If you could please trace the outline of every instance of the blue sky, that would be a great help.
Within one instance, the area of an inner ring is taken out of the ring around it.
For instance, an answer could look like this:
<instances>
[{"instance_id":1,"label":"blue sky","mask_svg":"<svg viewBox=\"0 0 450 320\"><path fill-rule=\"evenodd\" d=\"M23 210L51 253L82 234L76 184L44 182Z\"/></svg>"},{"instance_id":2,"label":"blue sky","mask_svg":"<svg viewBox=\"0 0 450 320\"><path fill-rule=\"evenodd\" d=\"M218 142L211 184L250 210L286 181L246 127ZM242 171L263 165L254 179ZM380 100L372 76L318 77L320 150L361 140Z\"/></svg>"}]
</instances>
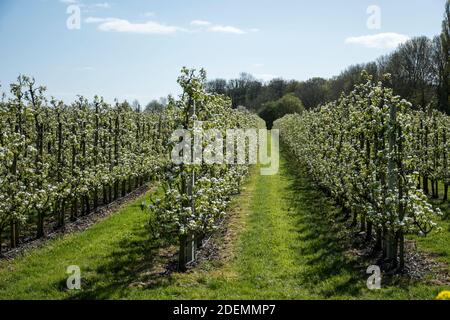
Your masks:
<instances>
[{"instance_id":1,"label":"blue sky","mask_svg":"<svg viewBox=\"0 0 450 320\"><path fill-rule=\"evenodd\" d=\"M371 61L392 50L393 46L410 37L422 35L433 36L440 32L445 0L345 0L340 1L328 0L124 0L0 0L0 83L6 88L20 73L34 76L39 83L47 86L48 94L69 102L79 93L88 97L98 94L111 101L115 98L131 100L137 99L143 104L154 98L179 93L176 80L182 66L206 68L209 78L233 78L244 72L252 73L256 78L267 80L273 77L302 80L315 76L328 77L335 75L351 64ZM381 29L368 28L367 23L373 12L367 14L367 8L375 4L381 11ZM66 22L72 15L66 12L70 5L80 9L81 29L69 29Z\"/></svg>"}]
</instances>

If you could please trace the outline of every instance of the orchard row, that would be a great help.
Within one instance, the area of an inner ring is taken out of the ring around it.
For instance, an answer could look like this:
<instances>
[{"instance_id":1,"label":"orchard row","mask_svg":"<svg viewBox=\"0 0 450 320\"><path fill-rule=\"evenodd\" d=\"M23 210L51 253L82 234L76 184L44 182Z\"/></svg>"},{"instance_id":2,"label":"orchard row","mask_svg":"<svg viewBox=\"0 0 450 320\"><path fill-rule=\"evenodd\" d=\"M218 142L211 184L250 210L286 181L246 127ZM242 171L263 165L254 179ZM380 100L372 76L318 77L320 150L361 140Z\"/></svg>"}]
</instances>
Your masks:
<instances>
[{"instance_id":1,"label":"orchard row","mask_svg":"<svg viewBox=\"0 0 450 320\"><path fill-rule=\"evenodd\" d=\"M249 172L249 164L243 164L223 162L210 164L204 161L200 162L192 161L192 164L172 162L163 173L162 184L164 191L163 197L152 199L152 203L149 207L150 215L150 229L153 237L179 245L179 270L184 270L187 263L195 259L195 252L197 247L201 246L205 236L218 227L219 223L225 218L228 205L233 196L240 192L242 182ZM166 111L171 114L170 118L175 120L174 127L194 132L199 129L195 124L200 122L202 130L214 129L217 133L217 139L226 139L229 129L253 129L265 127L264 123L257 115L244 111L232 109L230 100L221 95L207 93L204 87L206 76L203 70L197 75L191 70L184 69L178 81L183 90L183 95L178 101L170 100ZM186 154L194 157L196 153L203 154L209 149L214 142L203 141L200 147L203 150L186 150ZM171 150L179 141L171 140ZM237 160L237 149L233 149L236 154L233 158ZM254 149L248 154L257 154ZM194 145L188 144L193 149ZM180 154L181 158L186 155Z\"/></svg>"},{"instance_id":2,"label":"orchard row","mask_svg":"<svg viewBox=\"0 0 450 320\"><path fill-rule=\"evenodd\" d=\"M373 241L375 250L381 250L388 269L404 269L404 241L406 234L418 234L425 235L438 227L436 221L441 212L430 204L429 195L429 186L431 181L432 191L431 197L438 197L440 184L444 189L444 202L448 197L448 188L450 181L449 163L450 151L450 118L438 112L429 110L421 111L414 110L411 104L397 96L393 95L392 90L379 83L374 83L368 75L364 73L365 83L356 86L350 94L342 96L339 100L300 115L288 115L276 122L274 127L280 129L282 141L296 157L307 169L314 181L342 207L346 218L353 216L352 226L359 226L360 230L365 232L367 241Z\"/></svg>"},{"instance_id":3,"label":"orchard row","mask_svg":"<svg viewBox=\"0 0 450 320\"><path fill-rule=\"evenodd\" d=\"M69 106L54 99L48 101L45 96L45 88L36 86L34 80L21 75L16 83L11 85L11 98L2 100L0 107L0 235L4 235L6 228L10 233L10 248L15 248L19 242L28 237L42 237L47 229L46 220L54 228L64 227L67 218L74 220L80 215L84 215L128 193L152 178L164 164L166 132L169 125L162 114L137 112L127 103L116 103L112 106L97 97L91 102L82 97Z\"/></svg>"},{"instance_id":4,"label":"orchard row","mask_svg":"<svg viewBox=\"0 0 450 320\"><path fill-rule=\"evenodd\" d=\"M218 165L189 167L173 165L170 156L171 147L170 138L175 129L190 129L194 121L205 120L204 127L229 128L249 126L258 123L258 118L246 112L231 110L231 102L219 96L206 94L203 88L205 73L197 77L193 71L184 69L179 80L184 92L179 99L170 98L167 106L163 111L143 112L133 109L127 102L110 105L97 96L91 102L81 96L71 106L54 99L48 100L45 96L45 88L36 86L34 80L24 76L19 77L17 83L11 85L9 98L4 97L0 103L0 243L15 249L20 242L44 236L46 231L63 227L68 219L75 220L80 216L91 213L151 181L160 180L167 193L157 207L165 203L165 207L152 213L151 225L153 233L170 238L187 234L207 232L222 214L231 193L237 192L239 182L247 171L247 166ZM186 176L196 174L196 181L188 183ZM195 188L196 200L192 196L192 188ZM1 241L8 235L10 241Z\"/></svg>"}]
</instances>

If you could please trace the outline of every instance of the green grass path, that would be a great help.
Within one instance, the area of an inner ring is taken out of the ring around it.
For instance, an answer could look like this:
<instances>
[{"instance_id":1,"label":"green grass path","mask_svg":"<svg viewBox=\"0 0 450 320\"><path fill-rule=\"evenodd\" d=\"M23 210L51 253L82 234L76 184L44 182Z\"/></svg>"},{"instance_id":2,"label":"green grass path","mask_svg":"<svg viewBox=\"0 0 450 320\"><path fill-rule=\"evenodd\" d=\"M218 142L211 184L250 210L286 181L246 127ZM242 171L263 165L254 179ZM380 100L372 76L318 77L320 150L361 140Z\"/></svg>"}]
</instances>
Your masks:
<instances>
[{"instance_id":1,"label":"green grass path","mask_svg":"<svg viewBox=\"0 0 450 320\"><path fill-rule=\"evenodd\" d=\"M232 210L234 214L229 226L233 236L226 247L226 259L204 262L186 274L174 274L162 277L148 272L157 261L158 255L147 239L144 226L148 217L138 209L143 198L138 199L112 216L80 234L68 235L11 262L0 262L0 299L18 298L71 299L93 298L98 299L311 299L408 299L412 298L431 299L446 287L404 282L376 291L366 290L365 264L346 252L344 236L345 226L333 220L336 209L330 201L312 187L307 179L296 166L281 158L279 174L271 176L263 176L255 169L242 194L233 201ZM72 291L65 289L66 269L70 265L79 265L82 273L82 291Z\"/></svg>"}]
</instances>

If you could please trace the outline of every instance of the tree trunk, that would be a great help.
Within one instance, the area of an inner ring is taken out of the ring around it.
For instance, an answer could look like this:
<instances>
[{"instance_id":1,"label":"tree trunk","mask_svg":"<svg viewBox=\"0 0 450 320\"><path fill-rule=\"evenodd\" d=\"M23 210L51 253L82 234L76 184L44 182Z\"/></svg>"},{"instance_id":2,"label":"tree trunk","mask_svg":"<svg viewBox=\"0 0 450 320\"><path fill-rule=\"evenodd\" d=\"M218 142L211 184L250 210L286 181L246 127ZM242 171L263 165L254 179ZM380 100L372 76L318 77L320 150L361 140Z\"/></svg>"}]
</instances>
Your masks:
<instances>
[{"instance_id":1,"label":"tree trunk","mask_svg":"<svg viewBox=\"0 0 450 320\"><path fill-rule=\"evenodd\" d=\"M428 177L429 176L425 175L423 177L423 192L427 195L429 195L429 188L428 181Z\"/></svg>"},{"instance_id":2,"label":"tree trunk","mask_svg":"<svg viewBox=\"0 0 450 320\"><path fill-rule=\"evenodd\" d=\"M100 124L99 120L100 116L99 111L100 111L99 107L101 106L96 101L95 106L95 111L96 115L95 120L94 143L94 167L98 167L98 156L99 150L98 152L99 146L99 134ZM98 206L98 189L96 185L93 192L93 201L94 211L97 212Z\"/></svg>"},{"instance_id":3,"label":"tree trunk","mask_svg":"<svg viewBox=\"0 0 450 320\"><path fill-rule=\"evenodd\" d=\"M398 265L398 259L397 261L398 253L398 238L397 234L393 235L392 236L392 254L391 259L392 265L392 269L396 269Z\"/></svg>"},{"instance_id":4,"label":"tree trunk","mask_svg":"<svg viewBox=\"0 0 450 320\"><path fill-rule=\"evenodd\" d=\"M90 214L91 210L90 205L90 201L89 196L87 193L84 197L85 210L85 214L87 215Z\"/></svg>"},{"instance_id":5,"label":"tree trunk","mask_svg":"<svg viewBox=\"0 0 450 320\"><path fill-rule=\"evenodd\" d=\"M346 221L350 218L350 210L346 209L348 208L342 207L342 210L344 214L343 220ZM338 201L338 206L339 204L339 199Z\"/></svg>"},{"instance_id":6,"label":"tree trunk","mask_svg":"<svg viewBox=\"0 0 450 320\"><path fill-rule=\"evenodd\" d=\"M113 200L113 190L112 190L113 188L111 184L108 187L109 198L108 199L108 204L112 202Z\"/></svg>"},{"instance_id":7,"label":"tree trunk","mask_svg":"<svg viewBox=\"0 0 450 320\"><path fill-rule=\"evenodd\" d=\"M399 251L399 260L398 271L400 271L400 272L404 270L405 263L404 250L404 236L403 232L400 232L398 237Z\"/></svg>"},{"instance_id":8,"label":"tree trunk","mask_svg":"<svg viewBox=\"0 0 450 320\"><path fill-rule=\"evenodd\" d=\"M42 211L43 210L39 210L37 218L38 218L37 225L37 231L36 238L42 238L44 235L44 215Z\"/></svg>"},{"instance_id":9,"label":"tree trunk","mask_svg":"<svg viewBox=\"0 0 450 320\"><path fill-rule=\"evenodd\" d=\"M132 191L132 177L129 177L128 182L128 188L127 193L131 193Z\"/></svg>"},{"instance_id":10,"label":"tree trunk","mask_svg":"<svg viewBox=\"0 0 450 320\"><path fill-rule=\"evenodd\" d=\"M438 199L439 199L439 182L437 179L435 182L435 190L436 194L435 198Z\"/></svg>"},{"instance_id":11,"label":"tree trunk","mask_svg":"<svg viewBox=\"0 0 450 320\"><path fill-rule=\"evenodd\" d=\"M433 178L431 181L431 187L432 191L431 189L432 198L434 198L435 200L436 196L435 184L435 180Z\"/></svg>"},{"instance_id":12,"label":"tree trunk","mask_svg":"<svg viewBox=\"0 0 450 320\"><path fill-rule=\"evenodd\" d=\"M367 221L367 225L366 236L365 240L367 241L371 241L372 237L372 233L373 225L371 221Z\"/></svg>"},{"instance_id":13,"label":"tree trunk","mask_svg":"<svg viewBox=\"0 0 450 320\"><path fill-rule=\"evenodd\" d=\"M107 190L107 186L103 186L103 205L106 205L108 203Z\"/></svg>"},{"instance_id":14,"label":"tree trunk","mask_svg":"<svg viewBox=\"0 0 450 320\"><path fill-rule=\"evenodd\" d=\"M72 201L72 203L70 219L72 222L76 220L77 213L78 209L78 202L76 196Z\"/></svg>"},{"instance_id":15,"label":"tree trunk","mask_svg":"<svg viewBox=\"0 0 450 320\"><path fill-rule=\"evenodd\" d=\"M122 191L121 196L124 197L126 196L126 179L123 179L122 184Z\"/></svg>"},{"instance_id":16,"label":"tree trunk","mask_svg":"<svg viewBox=\"0 0 450 320\"><path fill-rule=\"evenodd\" d=\"M390 108L389 121L389 127L390 129L388 137L389 148L388 171L388 189L391 194L395 194L395 189L397 185L398 181L398 177L395 169L400 169L396 166L395 155L395 151L397 134L395 130L393 130L397 122L396 117L397 110L395 104L391 104ZM389 263L393 263L395 266L397 252L396 245L396 241L394 231L386 227L383 227L384 241L384 251L385 258ZM388 220L392 223L394 218L391 216L387 216Z\"/></svg>"},{"instance_id":17,"label":"tree trunk","mask_svg":"<svg viewBox=\"0 0 450 320\"><path fill-rule=\"evenodd\" d=\"M98 191L97 187L96 187L93 192L93 200L94 212L97 212L98 208Z\"/></svg>"},{"instance_id":18,"label":"tree trunk","mask_svg":"<svg viewBox=\"0 0 450 320\"><path fill-rule=\"evenodd\" d=\"M17 247L18 245L18 239L19 235L18 234L18 225L16 221L12 221L10 227L10 248L13 249Z\"/></svg>"},{"instance_id":19,"label":"tree trunk","mask_svg":"<svg viewBox=\"0 0 450 320\"><path fill-rule=\"evenodd\" d=\"M186 245L187 237L185 236L180 236L179 239L179 251L178 268L179 272L185 272L186 270L186 263L187 265L186 256Z\"/></svg>"},{"instance_id":20,"label":"tree trunk","mask_svg":"<svg viewBox=\"0 0 450 320\"><path fill-rule=\"evenodd\" d=\"M119 183L120 182L116 181L114 183L114 200L117 200L119 196Z\"/></svg>"},{"instance_id":21,"label":"tree trunk","mask_svg":"<svg viewBox=\"0 0 450 320\"><path fill-rule=\"evenodd\" d=\"M381 250L382 250L382 231L381 229L377 227L376 230L376 242L374 247L374 251L377 252Z\"/></svg>"},{"instance_id":22,"label":"tree trunk","mask_svg":"<svg viewBox=\"0 0 450 320\"><path fill-rule=\"evenodd\" d=\"M82 216L86 215L85 206L85 197L83 196L81 196L80 203L81 211L80 215L81 213L81 217Z\"/></svg>"},{"instance_id":23,"label":"tree trunk","mask_svg":"<svg viewBox=\"0 0 450 320\"><path fill-rule=\"evenodd\" d=\"M366 216L365 214L361 214L360 221L360 231L362 232L366 231Z\"/></svg>"},{"instance_id":24,"label":"tree trunk","mask_svg":"<svg viewBox=\"0 0 450 320\"><path fill-rule=\"evenodd\" d=\"M65 214L66 200L63 200L60 208L59 217L59 223L58 221L59 227L63 228L65 225Z\"/></svg>"},{"instance_id":25,"label":"tree trunk","mask_svg":"<svg viewBox=\"0 0 450 320\"><path fill-rule=\"evenodd\" d=\"M352 210L353 212L353 217L352 222L350 226L351 227L356 227L357 225L357 215L358 217L356 210Z\"/></svg>"}]
</instances>

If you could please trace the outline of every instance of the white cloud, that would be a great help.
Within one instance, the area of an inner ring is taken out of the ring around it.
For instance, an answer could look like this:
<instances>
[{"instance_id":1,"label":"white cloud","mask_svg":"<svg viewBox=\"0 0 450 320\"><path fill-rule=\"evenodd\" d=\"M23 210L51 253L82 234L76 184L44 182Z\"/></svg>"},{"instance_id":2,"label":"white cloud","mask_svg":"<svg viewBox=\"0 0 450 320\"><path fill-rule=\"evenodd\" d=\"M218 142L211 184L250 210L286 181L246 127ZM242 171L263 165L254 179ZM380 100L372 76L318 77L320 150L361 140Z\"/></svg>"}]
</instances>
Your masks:
<instances>
[{"instance_id":1,"label":"white cloud","mask_svg":"<svg viewBox=\"0 0 450 320\"><path fill-rule=\"evenodd\" d=\"M124 19L114 18L105 18L89 17L84 21L87 23L98 23L98 30L108 32L134 33L139 34L172 34L181 31L186 31L186 29L174 26L164 25L157 22L150 21L143 23L133 23L129 21Z\"/></svg>"},{"instance_id":2,"label":"white cloud","mask_svg":"<svg viewBox=\"0 0 450 320\"><path fill-rule=\"evenodd\" d=\"M373 48L392 49L405 42L410 38L406 35L395 33L380 33L378 34L361 36L353 37L349 37L345 39L345 43L350 44L355 44L362 45L369 48Z\"/></svg>"},{"instance_id":3,"label":"white cloud","mask_svg":"<svg viewBox=\"0 0 450 320\"><path fill-rule=\"evenodd\" d=\"M59 0L60 2L68 5L72 4L73 5L77 5L82 8L83 8L84 12L94 12L96 8L97 9L109 9L111 8L111 4L107 2L102 2L90 4L85 4L83 3L79 0Z\"/></svg>"},{"instance_id":4,"label":"white cloud","mask_svg":"<svg viewBox=\"0 0 450 320\"><path fill-rule=\"evenodd\" d=\"M190 22L191 25L196 26L210 26L211 24L211 22L202 20L194 20Z\"/></svg>"},{"instance_id":5,"label":"white cloud","mask_svg":"<svg viewBox=\"0 0 450 320\"><path fill-rule=\"evenodd\" d=\"M115 18L103 18L93 17L89 17L85 19L85 23L92 24L97 23L101 23L111 21L118 20Z\"/></svg>"},{"instance_id":6,"label":"white cloud","mask_svg":"<svg viewBox=\"0 0 450 320\"><path fill-rule=\"evenodd\" d=\"M217 25L212 23L212 22L204 20L194 20L190 22L191 27L192 26L200 27L204 27L206 31L213 32L225 33L240 34L244 34L248 32L243 30L237 27L231 26ZM249 30L247 31L249 32L256 32L260 30L254 28Z\"/></svg>"},{"instance_id":7,"label":"white cloud","mask_svg":"<svg viewBox=\"0 0 450 320\"><path fill-rule=\"evenodd\" d=\"M91 7L96 8L102 8L107 9L111 7L109 3L105 2L103 3L96 3L91 5Z\"/></svg>"},{"instance_id":8,"label":"white cloud","mask_svg":"<svg viewBox=\"0 0 450 320\"><path fill-rule=\"evenodd\" d=\"M258 32L261 30L257 28L252 28L248 31L253 32Z\"/></svg>"},{"instance_id":9,"label":"white cloud","mask_svg":"<svg viewBox=\"0 0 450 320\"><path fill-rule=\"evenodd\" d=\"M249 31L245 31L242 29L232 26L215 25L209 21L201 20L194 20L190 22L191 26L201 27L197 30L184 28L170 25L166 25L153 21L149 21L141 23L134 23L127 20L113 17L107 18L94 17L92 16L85 19L85 23L92 24L98 24L98 30L103 31L145 34L170 34L178 32L190 32L203 31L224 33L237 34L244 34L248 32L257 32L259 29L249 29Z\"/></svg>"},{"instance_id":10,"label":"white cloud","mask_svg":"<svg viewBox=\"0 0 450 320\"><path fill-rule=\"evenodd\" d=\"M238 28L231 26L227 26L215 25L208 29L209 31L214 32L228 33L239 34L245 34L245 31L242 30Z\"/></svg>"}]
</instances>

